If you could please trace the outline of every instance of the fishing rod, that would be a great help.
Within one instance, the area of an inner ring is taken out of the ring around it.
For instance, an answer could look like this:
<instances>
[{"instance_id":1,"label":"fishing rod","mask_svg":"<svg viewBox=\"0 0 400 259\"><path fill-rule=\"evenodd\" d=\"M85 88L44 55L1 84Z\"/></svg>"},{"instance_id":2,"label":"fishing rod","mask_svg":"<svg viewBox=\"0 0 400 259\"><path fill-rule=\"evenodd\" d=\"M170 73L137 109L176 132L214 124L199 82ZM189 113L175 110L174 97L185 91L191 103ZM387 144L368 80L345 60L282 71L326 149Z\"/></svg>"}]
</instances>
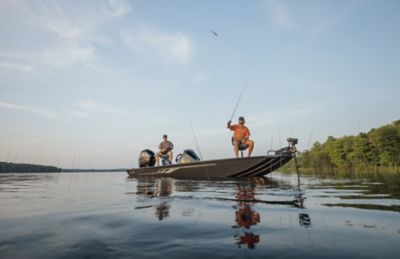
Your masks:
<instances>
[{"instance_id":1,"label":"fishing rod","mask_svg":"<svg viewBox=\"0 0 400 259\"><path fill-rule=\"evenodd\" d=\"M202 155L200 149L200 148L195 132L194 128L192 123L191 122L191 127L192 131L196 146L196 148L198 152L201 159L202 161L203 159Z\"/></svg>"},{"instance_id":2,"label":"fishing rod","mask_svg":"<svg viewBox=\"0 0 400 259\"><path fill-rule=\"evenodd\" d=\"M231 116L230 119L231 122L235 114L239 104L244 93L247 87L247 85L248 79L246 79L244 86L237 101Z\"/></svg>"}]
</instances>

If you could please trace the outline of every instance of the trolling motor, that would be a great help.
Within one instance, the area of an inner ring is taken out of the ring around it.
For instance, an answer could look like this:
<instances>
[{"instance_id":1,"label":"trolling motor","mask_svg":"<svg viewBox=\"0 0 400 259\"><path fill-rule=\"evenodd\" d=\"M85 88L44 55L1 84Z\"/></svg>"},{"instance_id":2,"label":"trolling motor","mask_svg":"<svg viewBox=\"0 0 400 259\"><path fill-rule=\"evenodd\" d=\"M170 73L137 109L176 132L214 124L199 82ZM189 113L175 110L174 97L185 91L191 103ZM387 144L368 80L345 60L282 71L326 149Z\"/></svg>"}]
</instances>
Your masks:
<instances>
[{"instance_id":1,"label":"trolling motor","mask_svg":"<svg viewBox=\"0 0 400 259\"><path fill-rule=\"evenodd\" d=\"M277 155L282 155L295 154L297 151L296 146L298 143L298 139L296 138L287 138L288 146L277 150L270 150L266 153L269 154L271 153L269 152L274 152L276 156Z\"/></svg>"},{"instance_id":2,"label":"trolling motor","mask_svg":"<svg viewBox=\"0 0 400 259\"><path fill-rule=\"evenodd\" d=\"M288 141L289 146L292 150L292 152L296 152L296 146L298 143L298 139L296 138L287 138L287 143Z\"/></svg>"}]
</instances>

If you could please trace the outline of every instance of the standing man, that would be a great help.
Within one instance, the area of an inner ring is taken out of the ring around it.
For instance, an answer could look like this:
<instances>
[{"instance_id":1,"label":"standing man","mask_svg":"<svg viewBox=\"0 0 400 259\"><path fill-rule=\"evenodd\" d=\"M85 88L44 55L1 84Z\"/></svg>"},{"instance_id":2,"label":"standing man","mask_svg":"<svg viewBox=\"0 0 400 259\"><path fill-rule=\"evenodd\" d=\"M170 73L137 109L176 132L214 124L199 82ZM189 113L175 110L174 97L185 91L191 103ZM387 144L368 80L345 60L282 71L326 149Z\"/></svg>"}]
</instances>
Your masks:
<instances>
[{"instance_id":1,"label":"standing man","mask_svg":"<svg viewBox=\"0 0 400 259\"><path fill-rule=\"evenodd\" d=\"M235 157L238 158L239 144L246 144L248 147L248 157L250 157L254 147L254 143L253 141L249 139L250 133L249 129L245 126L244 127L245 121L244 116L240 116L239 119L239 124L231 125L231 121L228 122L227 127L229 130L234 131L233 140L234 147Z\"/></svg>"},{"instance_id":2,"label":"standing man","mask_svg":"<svg viewBox=\"0 0 400 259\"><path fill-rule=\"evenodd\" d=\"M168 142L168 138L167 134L164 134L163 136L163 140L159 145L159 152L157 152L156 156L156 160L157 166L159 166L159 162L161 157L164 155L168 155L168 160L171 161L172 161L173 157L173 155L172 151L174 147L173 143L169 141Z\"/></svg>"}]
</instances>

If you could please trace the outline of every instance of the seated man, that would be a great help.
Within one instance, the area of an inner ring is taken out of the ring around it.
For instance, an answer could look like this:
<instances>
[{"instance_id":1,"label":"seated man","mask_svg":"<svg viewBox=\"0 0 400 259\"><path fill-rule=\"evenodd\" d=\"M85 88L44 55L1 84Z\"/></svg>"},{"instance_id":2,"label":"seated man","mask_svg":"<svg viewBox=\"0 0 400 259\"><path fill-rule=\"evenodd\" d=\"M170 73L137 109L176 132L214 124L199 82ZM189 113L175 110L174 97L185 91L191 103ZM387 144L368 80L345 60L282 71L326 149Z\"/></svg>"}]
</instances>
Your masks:
<instances>
[{"instance_id":1,"label":"seated man","mask_svg":"<svg viewBox=\"0 0 400 259\"><path fill-rule=\"evenodd\" d=\"M168 142L168 137L165 133L163 136L163 140L159 145L159 152L157 152L156 156L156 160L157 166L159 166L159 162L161 157L165 155L168 155L168 160L171 161L172 161L173 157L173 155L172 151L174 147L173 143L169 141Z\"/></svg>"},{"instance_id":2,"label":"seated man","mask_svg":"<svg viewBox=\"0 0 400 259\"><path fill-rule=\"evenodd\" d=\"M238 158L239 144L245 144L249 147L248 153L248 157L250 157L254 147L254 143L253 141L249 139L250 133L249 129L245 126L244 127L245 121L244 117L240 116L242 117L239 117L239 124L233 125L231 125L231 121L228 122L227 127L229 130L234 131L233 140L234 147L235 157Z\"/></svg>"}]
</instances>

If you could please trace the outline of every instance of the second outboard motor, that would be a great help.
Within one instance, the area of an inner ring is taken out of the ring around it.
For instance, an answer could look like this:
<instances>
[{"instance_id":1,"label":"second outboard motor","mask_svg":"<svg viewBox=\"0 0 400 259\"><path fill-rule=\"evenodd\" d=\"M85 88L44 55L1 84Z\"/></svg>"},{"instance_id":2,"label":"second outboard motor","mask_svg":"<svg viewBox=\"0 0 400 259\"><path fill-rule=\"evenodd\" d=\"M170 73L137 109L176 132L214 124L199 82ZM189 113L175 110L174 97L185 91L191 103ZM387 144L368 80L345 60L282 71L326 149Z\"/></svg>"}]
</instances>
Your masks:
<instances>
[{"instance_id":1,"label":"second outboard motor","mask_svg":"<svg viewBox=\"0 0 400 259\"><path fill-rule=\"evenodd\" d=\"M155 153L152 151L148 149L146 149L140 152L138 161L139 165L140 168L145 167L152 167L154 166L156 162Z\"/></svg>"},{"instance_id":2,"label":"second outboard motor","mask_svg":"<svg viewBox=\"0 0 400 259\"><path fill-rule=\"evenodd\" d=\"M183 154L181 154L177 155L176 160L177 163L180 164L187 163L191 163L200 161L200 159L195 152L191 149L188 149L184 150Z\"/></svg>"}]
</instances>

